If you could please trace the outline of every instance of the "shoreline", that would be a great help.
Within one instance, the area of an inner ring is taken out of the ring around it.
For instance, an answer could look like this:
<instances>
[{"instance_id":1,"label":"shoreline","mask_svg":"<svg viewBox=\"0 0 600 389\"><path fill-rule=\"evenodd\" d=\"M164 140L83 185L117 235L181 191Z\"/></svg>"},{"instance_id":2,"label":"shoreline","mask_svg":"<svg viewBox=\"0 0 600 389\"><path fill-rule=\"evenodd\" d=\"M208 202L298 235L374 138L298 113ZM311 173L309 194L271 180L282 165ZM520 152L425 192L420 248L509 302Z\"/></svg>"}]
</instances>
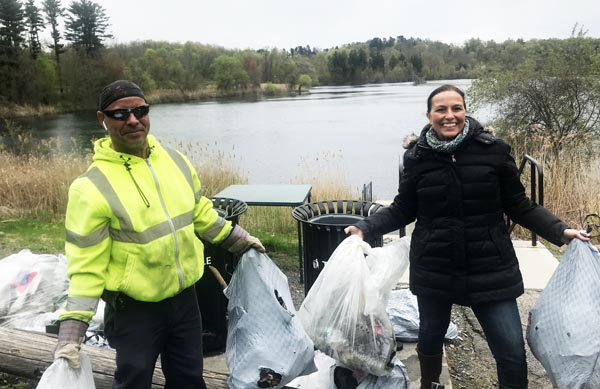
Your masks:
<instances>
[{"instance_id":1,"label":"shoreline","mask_svg":"<svg viewBox=\"0 0 600 389\"><path fill-rule=\"evenodd\" d=\"M298 95L297 90L286 84L278 84L264 83L259 86L231 92L220 92L212 85L192 91L170 90L158 90L147 93L146 97L149 104L155 105L159 104L176 103L196 102L235 98L250 99L290 96L294 96ZM0 120L7 121L7 120L34 117L39 117L86 111L95 107L61 107L60 103L56 105L41 105L35 106L28 104L21 105L15 104L9 104L5 106L0 106ZM304 89L301 94L309 94L311 89Z\"/></svg>"}]
</instances>

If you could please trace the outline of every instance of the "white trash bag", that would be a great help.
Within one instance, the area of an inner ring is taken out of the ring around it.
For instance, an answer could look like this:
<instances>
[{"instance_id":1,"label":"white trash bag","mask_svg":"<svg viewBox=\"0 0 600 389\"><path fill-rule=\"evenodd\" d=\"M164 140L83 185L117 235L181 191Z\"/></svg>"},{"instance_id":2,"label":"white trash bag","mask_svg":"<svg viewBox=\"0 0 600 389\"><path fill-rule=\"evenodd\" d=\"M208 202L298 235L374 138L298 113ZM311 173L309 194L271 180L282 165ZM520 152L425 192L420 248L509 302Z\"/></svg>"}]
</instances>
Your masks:
<instances>
[{"instance_id":1,"label":"white trash bag","mask_svg":"<svg viewBox=\"0 0 600 389\"><path fill-rule=\"evenodd\" d=\"M91 362L87 354L81 351L80 352L81 367L78 369L71 368L66 359L60 358L56 360L46 369L37 385L36 389L95 389L95 386L92 369Z\"/></svg>"},{"instance_id":2,"label":"white trash bag","mask_svg":"<svg viewBox=\"0 0 600 389\"><path fill-rule=\"evenodd\" d=\"M530 313L526 336L529 345L535 357L541 362L554 386L558 388L600 388L600 253L591 243L573 239L564 254L560 263Z\"/></svg>"},{"instance_id":3,"label":"white trash bag","mask_svg":"<svg viewBox=\"0 0 600 389\"><path fill-rule=\"evenodd\" d=\"M299 376L312 373L316 370L314 363L314 346L297 318L290 292L287 278L266 254L260 253L253 248L244 253L235 270L229 285L224 292L229 299L228 308L228 332L226 348L226 359L230 372L228 383L230 388L282 387Z\"/></svg>"},{"instance_id":4,"label":"white trash bag","mask_svg":"<svg viewBox=\"0 0 600 389\"><path fill-rule=\"evenodd\" d=\"M315 347L350 369L378 376L383 375L393 367L391 361L397 349L391 324L385 309L387 297L402 275L408 265L408 240L402 240L380 248L372 248L357 236L350 236L341 242L331 256L308 293L298 313L303 326L314 343Z\"/></svg>"},{"instance_id":5,"label":"white trash bag","mask_svg":"<svg viewBox=\"0 0 600 389\"><path fill-rule=\"evenodd\" d=\"M417 297L408 289L399 289L391 292L387 305L386 310L390 318L393 328L396 340L402 342L417 342L420 324L420 320ZM449 324L445 337L446 340L453 340L458 338L458 327L452 320Z\"/></svg>"},{"instance_id":6,"label":"white trash bag","mask_svg":"<svg viewBox=\"0 0 600 389\"><path fill-rule=\"evenodd\" d=\"M45 315L57 311L66 301L67 297L68 281L66 269L67 265L66 257L62 255L34 254L29 250L22 250L18 253L10 255L0 261L0 326L11 328L36 329L31 327L32 323L36 323L40 328L44 329L44 322L38 323L40 315ZM50 320L50 317L44 318Z\"/></svg>"}]
</instances>

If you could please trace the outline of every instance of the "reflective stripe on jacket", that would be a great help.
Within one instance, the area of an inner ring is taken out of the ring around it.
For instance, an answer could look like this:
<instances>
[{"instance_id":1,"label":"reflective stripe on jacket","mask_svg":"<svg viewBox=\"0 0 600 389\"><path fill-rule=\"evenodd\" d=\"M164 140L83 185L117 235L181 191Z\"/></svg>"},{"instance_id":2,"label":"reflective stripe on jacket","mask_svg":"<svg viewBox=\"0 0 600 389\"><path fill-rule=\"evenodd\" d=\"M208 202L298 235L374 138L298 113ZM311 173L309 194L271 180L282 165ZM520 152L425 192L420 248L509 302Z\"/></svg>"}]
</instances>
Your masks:
<instances>
[{"instance_id":1,"label":"reflective stripe on jacket","mask_svg":"<svg viewBox=\"0 0 600 389\"><path fill-rule=\"evenodd\" d=\"M202 242L195 236L196 231L203 239L215 243L221 243L231 232L231 223L218 216L210 199L201 195L201 185L195 170L187 159L177 151L162 147L154 137L148 136L150 156L145 159L112 150L110 138L99 139L95 144L93 162L86 172L75 180L70 187L65 223L67 232L66 249L70 282L67 306L60 319L72 318L88 322L92 318L103 290L121 292L139 301L157 302L173 296L197 282L203 273L204 255Z\"/></svg>"}]
</instances>

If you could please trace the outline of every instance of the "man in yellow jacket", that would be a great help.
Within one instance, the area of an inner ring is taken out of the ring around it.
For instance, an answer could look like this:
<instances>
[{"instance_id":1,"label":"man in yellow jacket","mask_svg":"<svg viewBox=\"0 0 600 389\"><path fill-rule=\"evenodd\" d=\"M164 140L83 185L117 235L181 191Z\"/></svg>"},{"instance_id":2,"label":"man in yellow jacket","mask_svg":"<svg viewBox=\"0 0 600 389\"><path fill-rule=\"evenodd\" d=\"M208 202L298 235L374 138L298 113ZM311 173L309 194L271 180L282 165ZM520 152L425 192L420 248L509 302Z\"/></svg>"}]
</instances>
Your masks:
<instances>
[{"instance_id":1,"label":"man in yellow jacket","mask_svg":"<svg viewBox=\"0 0 600 389\"><path fill-rule=\"evenodd\" d=\"M187 158L175 150L163 147L150 133L149 107L142 91L135 83L125 80L118 80L106 86L99 95L97 119L109 135L95 142L93 161L85 173L76 179L70 187L66 218L66 251L70 284L66 309L62 313L55 358L66 358L72 367L79 367L79 349L89 322L95 313L100 298L105 300L105 332L110 345L116 349L116 369L113 388L150 388L156 361L159 355L168 388L204 388L201 319L194 285L202 276L204 268L203 244L195 234L236 254L240 254L252 247L264 252L262 244L240 227L218 216L210 199L201 195L201 185L196 172Z\"/></svg>"}]
</instances>

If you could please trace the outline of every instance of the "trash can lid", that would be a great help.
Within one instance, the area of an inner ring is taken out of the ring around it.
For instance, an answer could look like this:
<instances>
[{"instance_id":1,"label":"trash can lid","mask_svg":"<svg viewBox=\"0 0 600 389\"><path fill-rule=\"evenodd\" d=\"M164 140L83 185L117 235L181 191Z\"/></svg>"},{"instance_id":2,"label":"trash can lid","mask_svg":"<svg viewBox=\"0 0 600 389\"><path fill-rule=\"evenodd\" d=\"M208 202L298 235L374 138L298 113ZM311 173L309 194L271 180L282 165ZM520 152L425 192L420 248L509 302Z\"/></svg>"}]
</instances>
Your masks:
<instances>
[{"instance_id":1,"label":"trash can lid","mask_svg":"<svg viewBox=\"0 0 600 389\"><path fill-rule=\"evenodd\" d=\"M236 199L228 198L212 197L211 200L213 203L213 208L220 214L218 215L227 219L236 217L247 211L248 205L244 202L240 200Z\"/></svg>"},{"instance_id":2,"label":"trash can lid","mask_svg":"<svg viewBox=\"0 0 600 389\"><path fill-rule=\"evenodd\" d=\"M383 206L374 202L361 200L326 200L300 205L293 209L292 216L297 220L303 223L315 224L334 223L333 225L340 225L344 224L348 225L353 224L358 220L368 216L373 213L377 212ZM329 216L337 218L330 221ZM323 216L326 218L315 220L315 219ZM336 219L339 217L346 217L346 219ZM352 217L352 220L347 219Z\"/></svg>"},{"instance_id":3,"label":"trash can lid","mask_svg":"<svg viewBox=\"0 0 600 389\"><path fill-rule=\"evenodd\" d=\"M347 226L352 225L363 219L364 217L359 215L343 214L329 214L327 215L322 215L314 217L308 220L308 223L323 225L336 226Z\"/></svg>"}]
</instances>

